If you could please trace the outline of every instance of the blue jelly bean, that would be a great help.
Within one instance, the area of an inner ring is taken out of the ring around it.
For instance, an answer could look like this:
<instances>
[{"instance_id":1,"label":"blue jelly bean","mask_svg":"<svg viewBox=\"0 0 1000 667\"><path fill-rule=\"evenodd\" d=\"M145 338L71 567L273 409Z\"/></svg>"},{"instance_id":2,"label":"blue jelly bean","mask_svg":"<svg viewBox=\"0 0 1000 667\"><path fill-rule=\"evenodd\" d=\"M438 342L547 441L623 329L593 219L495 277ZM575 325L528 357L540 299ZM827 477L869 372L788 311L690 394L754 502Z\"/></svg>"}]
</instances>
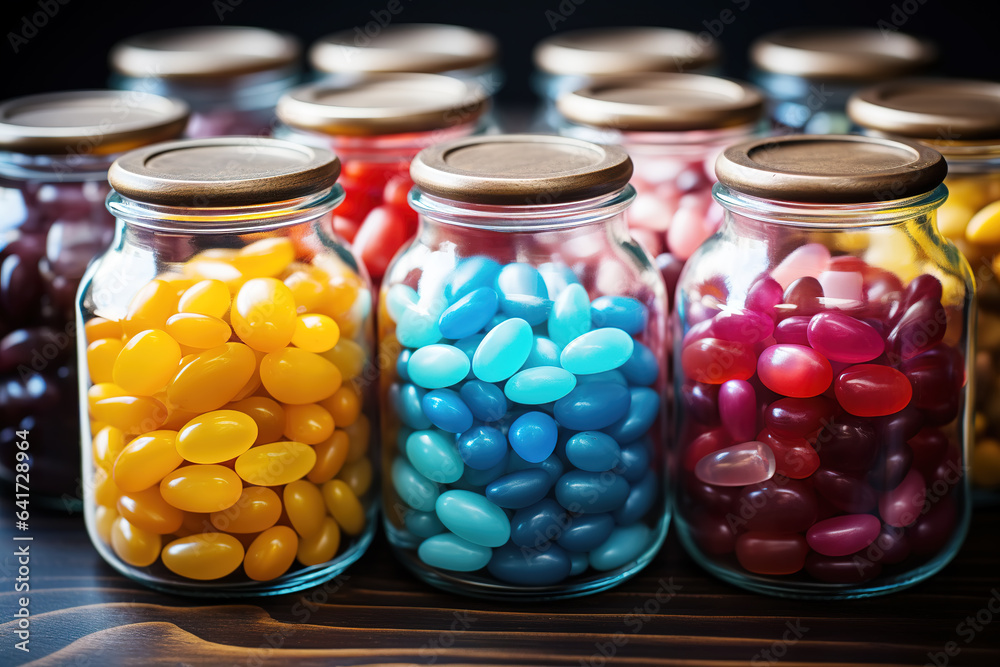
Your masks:
<instances>
[{"instance_id":1,"label":"blue jelly bean","mask_svg":"<svg viewBox=\"0 0 1000 667\"><path fill-rule=\"evenodd\" d=\"M629 390L621 385L607 382L597 382L579 386L555 403L554 415L559 424L572 430L598 430L612 425L627 414L631 398Z\"/></svg>"},{"instance_id":2,"label":"blue jelly bean","mask_svg":"<svg viewBox=\"0 0 1000 667\"><path fill-rule=\"evenodd\" d=\"M454 341L453 346L465 353L468 359L473 359L475 353L486 334L477 334ZM472 371L470 362L470 368L465 379L472 379L475 377Z\"/></svg>"},{"instance_id":3,"label":"blue jelly bean","mask_svg":"<svg viewBox=\"0 0 1000 667\"><path fill-rule=\"evenodd\" d=\"M415 469L423 476L435 482L444 483L456 482L461 476L464 470L464 463L451 437L444 433L434 430L415 431L407 440L406 447L407 457Z\"/></svg>"},{"instance_id":4,"label":"blue jelly bean","mask_svg":"<svg viewBox=\"0 0 1000 667\"><path fill-rule=\"evenodd\" d=\"M548 318L548 329L549 337L560 346L563 347L576 338L590 330L591 326L591 306L588 294L581 284L571 284L556 298Z\"/></svg>"},{"instance_id":5,"label":"blue jelly bean","mask_svg":"<svg viewBox=\"0 0 1000 667\"><path fill-rule=\"evenodd\" d=\"M628 333L616 328L600 328L583 334L565 345L560 355L560 366L578 375L604 372L616 369L626 362L633 353L634 341Z\"/></svg>"},{"instance_id":6,"label":"blue jelly bean","mask_svg":"<svg viewBox=\"0 0 1000 667\"><path fill-rule=\"evenodd\" d=\"M405 382L411 382L407 369L407 366L409 359L412 354L412 350L408 349L403 349L397 357L396 368L397 375L400 381Z\"/></svg>"},{"instance_id":7,"label":"blue jelly bean","mask_svg":"<svg viewBox=\"0 0 1000 667\"><path fill-rule=\"evenodd\" d=\"M440 533L445 530L443 525L434 512L425 512L414 510L410 510L404 514L404 524L409 532L418 537L427 538Z\"/></svg>"},{"instance_id":8,"label":"blue jelly bean","mask_svg":"<svg viewBox=\"0 0 1000 667\"><path fill-rule=\"evenodd\" d=\"M560 348L550 339L544 336L536 335L533 340L532 347L527 359L521 368L521 370L543 366L559 367Z\"/></svg>"},{"instance_id":9,"label":"blue jelly bean","mask_svg":"<svg viewBox=\"0 0 1000 667\"><path fill-rule=\"evenodd\" d=\"M538 463L532 463L524 460L512 452L508 458L507 471L512 472L520 470L536 468L545 470L553 485L561 477L566 467L555 453L543 461Z\"/></svg>"},{"instance_id":10,"label":"blue jelly bean","mask_svg":"<svg viewBox=\"0 0 1000 667\"><path fill-rule=\"evenodd\" d=\"M648 310L645 305L633 298L621 296L601 296L594 300L591 306L591 319L594 327L615 327L633 335L641 334L647 326L648 316Z\"/></svg>"},{"instance_id":11,"label":"blue jelly bean","mask_svg":"<svg viewBox=\"0 0 1000 667\"><path fill-rule=\"evenodd\" d=\"M549 457L555 449L558 437L558 428L554 420L547 414L540 412L528 412L517 418L510 427L508 434L508 438L514 451L524 460L533 463L538 463Z\"/></svg>"},{"instance_id":12,"label":"blue jelly bean","mask_svg":"<svg viewBox=\"0 0 1000 667\"><path fill-rule=\"evenodd\" d=\"M422 402L427 390L408 383L398 387L395 393L397 412L402 422L413 429L428 429L432 423L423 410Z\"/></svg>"},{"instance_id":13,"label":"blue jelly bean","mask_svg":"<svg viewBox=\"0 0 1000 667\"><path fill-rule=\"evenodd\" d=\"M589 551L599 546L608 538L615 526L615 521L611 514L605 513L585 514L571 518L558 540L558 545L570 551L583 552Z\"/></svg>"},{"instance_id":14,"label":"blue jelly bean","mask_svg":"<svg viewBox=\"0 0 1000 667\"><path fill-rule=\"evenodd\" d=\"M640 386L648 386L654 384L659 373L659 364L653 352L645 345L636 340L632 355L619 369L630 384Z\"/></svg>"},{"instance_id":15,"label":"blue jelly bean","mask_svg":"<svg viewBox=\"0 0 1000 667\"><path fill-rule=\"evenodd\" d=\"M576 275L569 266L560 262L548 262L540 265L538 269L546 285L548 298L554 300L566 289L571 285L580 283Z\"/></svg>"},{"instance_id":16,"label":"blue jelly bean","mask_svg":"<svg viewBox=\"0 0 1000 667\"><path fill-rule=\"evenodd\" d=\"M610 472L597 473L574 470L564 474L555 484L555 495L558 502L564 507L572 512L589 514L611 512L617 509L626 501L630 488L629 483L622 477Z\"/></svg>"},{"instance_id":17,"label":"blue jelly bean","mask_svg":"<svg viewBox=\"0 0 1000 667\"><path fill-rule=\"evenodd\" d=\"M623 476L631 484L637 482L643 478L650 467L650 446L645 440L638 440L621 446L619 462L613 469L615 473Z\"/></svg>"},{"instance_id":18,"label":"blue jelly bean","mask_svg":"<svg viewBox=\"0 0 1000 667\"><path fill-rule=\"evenodd\" d=\"M459 436L456 443L459 454L467 466L479 470L488 470L505 459L507 452L507 440L503 433L495 428L487 426L474 426Z\"/></svg>"},{"instance_id":19,"label":"blue jelly bean","mask_svg":"<svg viewBox=\"0 0 1000 667\"><path fill-rule=\"evenodd\" d=\"M436 500L440 492L438 484L421 475L412 465L402 458L398 458L393 462L392 473L393 484L399 496L407 505L416 510L427 512L434 511Z\"/></svg>"},{"instance_id":20,"label":"blue jelly bean","mask_svg":"<svg viewBox=\"0 0 1000 667\"><path fill-rule=\"evenodd\" d=\"M608 571L622 567L636 560L650 546L652 531L644 524L639 523L628 526L617 527L603 544L590 552L589 559L591 567L599 571Z\"/></svg>"},{"instance_id":21,"label":"blue jelly bean","mask_svg":"<svg viewBox=\"0 0 1000 667\"><path fill-rule=\"evenodd\" d=\"M498 463L491 467L484 470L478 470L468 465L466 467L460 482L464 482L468 486L470 490L484 491L484 487L506 473L508 464L506 453Z\"/></svg>"},{"instance_id":22,"label":"blue jelly bean","mask_svg":"<svg viewBox=\"0 0 1000 667\"><path fill-rule=\"evenodd\" d=\"M473 414L463 401L458 393L449 389L436 389L426 393L421 402L424 413L433 425L442 430L451 433L461 433L472 427L473 421Z\"/></svg>"},{"instance_id":23,"label":"blue jelly bean","mask_svg":"<svg viewBox=\"0 0 1000 667\"><path fill-rule=\"evenodd\" d=\"M500 382L514 375L527 359L531 351L533 339L531 327L524 319L512 318L505 321L487 333L475 352L472 362L472 368L476 377L487 382Z\"/></svg>"},{"instance_id":24,"label":"blue jelly bean","mask_svg":"<svg viewBox=\"0 0 1000 667\"><path fill-rule=\"evenodd\" d=\"M386 308L389 315L394 322L399 322L407 310L413 309L419 301L419 297L416 291L410 286L403 284L396 284L389 289L386 295Z\"/></svg>"},{"instance_id":25,"label":"blue jelly bean","mask_svg":"<svg viewBox=\"0 0 1000 667\"><path fill-rule=\"evenodd\" d=\"M569 462L576 467L586 471L599 472L610 470L618 463L621 451L617 441L607 434L597 431L584 431L574 435L566 442L565 453Z\"/></svg>"},{"instance_id":26,"label":"blue jelly bean","mask_svg":"<svg viewBox=\"0 0 1000 667\"><path fill-rule=\"evenodd\" d=\"M481 287L493 287L501 266L493 260L482 256L475 256L462 261L449 275L444 290L444 295L448 302L452 303Z\"/></svg>"},{"instance_id":27,"label":"blue jelly bean","mask_svg":"<svg viewBox=\"0 0 1000 667\"><path fill-rule=\"evenodd\" d=\"M408 363L408 371L414 383L428 389L433 389L446 387L456 384L465 378L470 368L469 358L459 349L451 345L443 344L434 344L422 347L414 351Z\"/></svg>"},{"instance_id":28,"label":"blue jelly bean","mask_svg":"<svg viewBox=\"0 0 1000 667\"><path fill-rule=\"evenodd\" d=\"M511 540L519 546L533 548L540 548L544 545L559 538L569 519L567 511L554 500L549 497L529 506L516 511L511 521Z\"/></svg>"},{"instance_id":29,"label":"blue jelly bean","mask_svg":"<svg viewBox=\"0 0 1000 667\"><path fill-rule=\"evenodd\" d=\"M557 584L569 576L571 568L570 558L566 551L556 545L547 545L544 550L525 549L512 543L495 550L487 568L492 575L502 581L521 586L547 586Z\"/></svg>"},{"instance_id":30,"label":"blue jelly bean","mask_svg":"<svg viewBox=\"0 0 1000 667\"><path fill-rule=\"evenodd\" d=\"M621 525L629 525L642 519L649 511L657 501L658 491L658 484L657 477L654 471L650 470L637 484L632 484L628 497L623 505L614 512L614 520Z\"/></svg>"},{"instance_id":31,"label":"blue jelly bean","mask_svg":"<svg viewBox=\"0 0 1000 667\"><path fill-rule=\"evenodd\" d=\"M562 368L547 366L541 366L520 371L510 378L504 387L504 394L513 402L528 405L538 405L558 400L571 393L576 385L576 376Z\"/></svg>"},{"instance_id":32,"label":"blue jelly bean","mask_svg":"<svg viewBox=\"0 0 1000 667\"><path fill-rule=\"evenodd\" d=\"M476 419L485 422L494 422L500 420L507 414L508 402L502 390L497 385L477 380L472 380L463 384L459 392L460 396Z\"/></svg>"},{"instance_id":33,"label":"blue jelly bean","mask_svg":"<svg viewBox=\"0 0 1000 667\"><path fill-rule=\"evenodd\" d=\"M581 552L570 552L571 566L570 576L578 576L587 570L589 566L589 558L588 554Z\"/></svg>"},{"instance_id":34,"label":"blue jelly bean","mask_svg":"<svg viewBox=\"0 0 1000 667\"><path fill-rule=\"evenodd\" d=\"M623 374L618 369L604 372L577 376L577 386L598 382L608 382L620 385L624 387L628 387L629 383Z\"/></svg>"},{"instance_id":35,"label":"blue jelly bean","mask_svg":"<svg viewBox=\"0 0 1000 667\"><path fill-rule=\"evenodd\" d=\"M397 323L396 330L397 339L403 347L416 348L431 345L440 341L442 337L438 324L438 320L441 312L437 310L425 310L415 307L404 312Z\"/></svg>"},{"instance_id":36,"label":"blue jelly bean","mask_svg":"<svg viewBox=\"0 0 1000 667\"><path fill-rule=\"evenodd\" d=\"M397 447L400 453L405 454L406 442L410 434L414 433L414 429L404 425L398 429L397 438Z\"/></svg>"},{"instance_id":37,"label":"blue jelly bean","mask_svg":"<svg viewBox=\"0 0 1000 667\"><path fill-rule=\"evenodd\" d=\"M445 570L464 572L472 572L483 568L488 564L493 555L491 548L472 543L453 534L441 534L430 537L422 542L417 551L418 557L427 565Z\"/></svg>"},{"instance_id":38,"label":"blue jelly bean","mask_svg":"<svg viewBox=\"0 0 1000 667\"><path fill-rule=\"evenodd\" d=\"M506 543L510 536L510 524L507 516L502 509L483 496L473 492L461 490L449 490L441 494L436 500L435 511L445 527L457 535L475 544L490 547L498 547Z\"/></svg>"},{"instance_id":39,"label":"blue jelly bean","mask_svg":"<svg viewBox=\"0 0 1000 667\"><path fill-rule=\"evenodd\" d=\"M485 489L485 496L492 502L500 507L508 509L518 509L530 506L544 498L552 485L549 476L544 470L536 468L523 470L505 475L491 482Z\"/></svg>"},{"instance_id":40,"label":"blue jelly bean","mask_svg":"<svg viewBox=\"0 0 1000 667\"><path fill-rule=\"evenodd\" d=\"M496 286L500 297L500 307L507 316L525 319L531 326L546 321L553 304L548 297L548 290L540 273L532 265L521 263L506 264L497 276Z\"/></svg>"},{"instance_id":41,"label":"blue jelly bean","mask_svg":"<svg viewBox=\"0 0 1000 667\"><path fill-rule=\"evenodd\" d=\"M630 391L630 401L628 411L624 417L604 430L619 442L629 442L641 437L646 434L660 413L661 406L660 395L655 390L644 387L633 387Z\"/></svg>"},{"instance_id":42,"label":"blue jelly bean","mask_svg":"<svg viewBox=\"0 0 1000 667\"><path fill-rule=\"evenodd\" d=\"M490 322L496 313L499 305L499 300L495 290L489 287L482 287L461 298L443 312L439 320L439 328L441 333L445 338L454 339L460 339L477 333Z\"/></svg>"}]
</instances>

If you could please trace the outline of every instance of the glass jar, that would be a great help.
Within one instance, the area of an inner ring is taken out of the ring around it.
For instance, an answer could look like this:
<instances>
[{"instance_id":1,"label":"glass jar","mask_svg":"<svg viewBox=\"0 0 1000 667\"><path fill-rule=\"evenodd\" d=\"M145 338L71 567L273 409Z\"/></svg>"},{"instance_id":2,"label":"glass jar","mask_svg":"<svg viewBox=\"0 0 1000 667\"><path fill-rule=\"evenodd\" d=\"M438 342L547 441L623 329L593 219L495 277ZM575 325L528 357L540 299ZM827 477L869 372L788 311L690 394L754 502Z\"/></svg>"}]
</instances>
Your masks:
<instances>
[{"instance_id":1,"label":"glass jar","mask_svg":"<svg viewBox=\"0 0 1000 667\"><path fill-rule=\"evenodd\" d=\"M110 84L114 88L160 94L183 99L193 109L186 135L196 138L235 135L270 135L274 122L274 108L281 95L300 80L299 56L301 48L297 39L291 35L253 27L223 26L204 26L153 32L134 36L119 43L111 50L110 63L113 73Z\"/></svg>"},{"instance_id":2,"label":"glass jar","mask_svg":"<svg viewBox=\"0 0 1000 667\"><path fill-rule=\"evenodd\" d=\"M863 86L921 72L929 68L937 60L937 48L931 43L902 33L873 29L843 28L797 28L770 33L756 40L751 46L750 57L753 67L751 79L765 91L769 99L769 113L775 127L783 131L817 134L847 133L852 128L844 110L850 94Z\"/></svg>"},{"instance_id":3,"label":"glass jar","mask_svg":"<svg viewBox=\"0 0 1000 667\"><path fill-rule=\"evenodd\" d=\"M418 237L395 258L382 285L379 319L380 351L385 360L382 380L383 465L389 481L383 487L384 521L389 540L401 561L422 579L445 590L487 598L548 599L578 596L610 588L639 572L656 554L669 524L664 481L666 299L664 287L649 255L629 237L623 213L635 196L628 184L632 164L623 149L552 136L503 135L458 140L425 149L413 162L411 203L421 216Z\"/></svg>"},{"instance_id":4,"label":"glass jar","mask_svg":"<svg viewBox=\"0 0 1000 667\"><path fill-rule=\"evenodd\" d=\"M635 172L630 184L637 190L636 201L626 214L631 233L657 261L663 273L670 300L683 263L722 224L723 208L712 200L711 187L715 183L714 160L725 147L759 132L763 111L763 96L755 87L731 80L695 74L647 74L640 76L609 78L561 96L556 105L563 118L560 133L604 144L622 144L633 160Z\"/></svg>"},{"instance_id":5,"label":"glass jar","mask_svg":"<svg viewBox=\"0 0 1000 667\"><path fill-rule=\"evenodd\" d=\"M280 138L330 148L344 161L340 182L347 195L336 211L333 224L336 233L352 245L354 252L365 264L377 288L392 257L417 232L417 214L407 205L406 196L413 184L409 176L410 163L418 152L429 145L486 131L490 125L485 116L490 99L478 85L442 75L404 73L400 74L374 74L350 81L324 82L295 89L282 98L278 106L278 114L283 124L276 133Z\"/></svg>"},{"instance_id":6,"label":"glass jar","mask_svg":"<svg viewBox=\"0 0 1000 667\"><path fill-rule=\"evenodd\" d=\"M0 451L0 480L15 485L17 468L15 441L17 431L28 431L31 500L67 510L78 510L82 496L79 473L74 300L78 284L90 260L110 245L115 223L104 207L108 166L119 154L130 148L180 136L187 119L187 108L181 102L147 94L106 91L78 91L21 97L0 104Z\"/></svg>"},{"instance_id":7,"label":"glass jar","mask_svg":"<svg viewBox=\"0 0 1000 667\"><path fill-rule=\"evenodd\" d=\"M130 152L111 165L108 208L119 220L113 248L92 264L80 288L78 317L82 420L89 423L82 441L86 521L91 540L105 560L128 577L165 592L204 597L273 595L307 588L332 578L363 555L375 531L375 467L370 438L373 423L371 292L363 270L345 247L326 234L323 219L342 198L337 157L327 151L267 138L239 137L179 141Z\"/></svg>"},{"instance_id":8,"label":"glass jar","mask_svg":"<svg viewBox=\"0 0 1000 667\"><path fill-rule=\"evenodd\" d=\"M975 445L971 454L969 471L978 502L1000 502L1000 356L1000 262L997 258L1000 251L1000 84L986 81L931 79L915 79L876 86L860 91L851 98L847 109L852 121L874 136L906 137L932 147L944 154L950 171L944 182L950 195L938 212L938 227L963 253L973 267L979 306L975 368Z\"/></svg>"},{"instance_id":9,"label":"glass jar","mask_svg":"<svg viewBox=\"0 0 1000 667\"><path fill-rule=\"evenodd\" d=\"M726 149L717 163L716 199L727 208L722 229L690 258L679 281L674 320L675 446L672 459L678 534L687 551L708 571L742 588L782 596L806 598L851 598L892 592L932 576L954 556L966 534L970 506L964 465L972 414L970 374L976 304L970 265L935 226L935 211L948 195L941 183L947 168L940 153L918 144L854 136L799 136L749 141Z\"/></svg>"},{"instance_id":10,"label":"glass jar","mask_svg":"<svg viewBox=\"0 0 1000 667\"><path fill-rule=\"evenodd\" d=\"M535 47L533 55L536 72L532 78L532 86L542 102L532 128L541 132L557 130L563 123L555 104L561 95L584 87L602 78L651 73L718 73L722 55L716 37L707 32L697 34L685 31L658 27L615 27L559 32L543 40Z\"/></svg>"}]
</instances>

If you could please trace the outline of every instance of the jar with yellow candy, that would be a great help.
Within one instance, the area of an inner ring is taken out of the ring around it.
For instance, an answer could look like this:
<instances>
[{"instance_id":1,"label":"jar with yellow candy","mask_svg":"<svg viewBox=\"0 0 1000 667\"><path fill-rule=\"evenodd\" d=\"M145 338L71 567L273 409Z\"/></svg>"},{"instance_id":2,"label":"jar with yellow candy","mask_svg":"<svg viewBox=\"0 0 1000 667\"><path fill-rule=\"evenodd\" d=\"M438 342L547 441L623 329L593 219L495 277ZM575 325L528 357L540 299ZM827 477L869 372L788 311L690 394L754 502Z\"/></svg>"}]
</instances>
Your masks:
<instances>
[{"instance_id":1,"label":"jar with yellow candy","mask_svg":"<svg viewBox=\"0 0 1000 667\"><path fill-rule=\"evenodd\" d=\"M163 143L123 155L111 168L108 207L118 220L116 240L85 274L78 301L82 420L90 425L82 437L85 513L91 540L103 557L121 572L154 588L186 595L241 596L281 594L312 586L334 577L363 555L375 530L375 465L371 439L373 378L372 291L364 269L330 232L330 211L344 199L337 181L341 163L331 152L273 139L231 137Z\"/></svg>"},{"instance_id":2,"label":"jar with yellow candy","mask_svg":"<svg viewBox=\"0 0 1000 667\"><path fill-rule=\"evenodd\" d=\"M949 191L949 198L938 211L938 228L967 256L975 277L979 306L975 367L975 442L969 460L971 480L977 502L1000 502L1000 114L1000 84L986 81L933 79L913 79L872 87L858 92L849 102L848 111L852 120L870 134L909 137L931 146L943 154L948 162L949 174L944 182Z\"/></svg>"}]
</instances>

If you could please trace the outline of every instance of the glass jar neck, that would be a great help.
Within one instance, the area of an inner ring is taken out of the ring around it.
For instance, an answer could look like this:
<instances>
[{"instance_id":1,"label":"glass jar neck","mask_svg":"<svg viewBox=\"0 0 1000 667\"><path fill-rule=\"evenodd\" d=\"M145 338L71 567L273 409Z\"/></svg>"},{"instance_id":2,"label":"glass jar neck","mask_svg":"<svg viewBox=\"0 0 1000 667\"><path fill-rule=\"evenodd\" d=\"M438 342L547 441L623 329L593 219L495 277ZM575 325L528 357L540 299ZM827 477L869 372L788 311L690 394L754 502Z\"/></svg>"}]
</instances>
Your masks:
<instances>
[{"instance_id":1,"label":"glass jar neck","mask_svg":"<svg viewBox=\"0 0 1000 667\"><path fill-rule=\"evenodd\" d=\"M146 77L138 77L115 74L110 78L110 87L120 90L138 91L183 99L191 108L193 112L206 112L224 109L247 110L260 110L274 107L283 93L300 82L301 75L298 67L293 66L237 76L203 79L189 79L163 78L153 75Z\"/></svg>"},{"instance_id":2,"label":"glass jar neck","mask_svg":"<svg viewBox=\"0 0 1000 667\"><path fill-rule=\"evenodd\" d=\"M84 139L68 147L68 152L60 155L32 155L10 152L0 152L0 178L20 181L70 182L103 181L107 179L107 172L111 165L122 153L104 155L92 153L93 147Z\"/></svg>"},{"instance_id":3,"label":"glass jar neck","mask_svg":"<svg viewBox=\"0 0 1000 667\"><path fill-rule=\"evenodd\" d=\"M650 156L654 158L673 157L681 159L699 159L724 147L753 135L763 129L759 122L735 127L680 131L632 131L570 123L564 119L560 133L567 136L604 145L615 144L622 145L636 161Z\"/></svg>"}]
</instances>

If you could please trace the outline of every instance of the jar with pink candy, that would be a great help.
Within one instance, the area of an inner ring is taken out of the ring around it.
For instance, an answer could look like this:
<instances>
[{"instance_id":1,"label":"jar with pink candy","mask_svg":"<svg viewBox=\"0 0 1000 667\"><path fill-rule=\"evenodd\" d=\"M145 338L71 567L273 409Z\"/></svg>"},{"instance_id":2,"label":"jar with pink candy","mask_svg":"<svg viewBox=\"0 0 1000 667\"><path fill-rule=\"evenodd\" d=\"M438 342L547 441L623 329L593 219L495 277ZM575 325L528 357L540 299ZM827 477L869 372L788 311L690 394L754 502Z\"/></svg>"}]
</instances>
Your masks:
<instances>
[{"instance_id":1,"label":"jar with pink candy","mask_svg":"<svg viewBox=\"0 0 1000 667\"><path fill-rule=\"evenodd\" d=\"M966 463L973 414L970 381L976 298L970 265L937 228L936 210L946 199L944 158L932 148L906 141L839 135L801 135L748 141L727 148L717 160L714 196L727 210L721 230L690 257L679 279L674 313L675 441L671 465L678 533L686 549L706 570L740 587L774 595L805 598L851 598L889 593L933 576L954 556L966 534L970 508Z\"/></svg>"},{"instance_id":2,"label":"jar with pink candy","mask_svg":"<svg viewBox=\"0 0 1000 667\"><path fill-rule=\"evenodd\" d=\"M624 145L636 165L633 183L638 195L628 218L631 235L657 260L672 296L681 267L697 248L718 229L723 219L723 208L712 200L712 186L716 180L714 165L716 157L727 145L751 137L759 128L763 113L763 95L753 86L732 80L697 74L663 73L605 79L561 96L556 104L564 119L561 133L601 143Z\"/></svg>"}]
</instances>

